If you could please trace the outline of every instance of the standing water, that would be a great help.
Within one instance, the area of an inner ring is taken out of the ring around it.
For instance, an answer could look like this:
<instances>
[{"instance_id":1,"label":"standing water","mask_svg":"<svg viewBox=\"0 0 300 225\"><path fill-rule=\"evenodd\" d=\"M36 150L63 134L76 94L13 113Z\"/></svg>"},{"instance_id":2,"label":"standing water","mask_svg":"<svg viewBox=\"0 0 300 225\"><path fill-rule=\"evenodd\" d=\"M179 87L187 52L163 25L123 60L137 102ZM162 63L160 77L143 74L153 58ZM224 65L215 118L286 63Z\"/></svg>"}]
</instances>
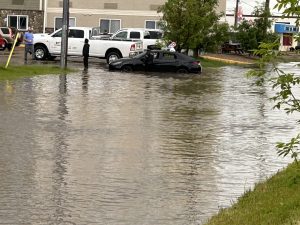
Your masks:
<instances>
[{"instance_id":1,"label":"standing water","mask_svg":"<svg viewBox=\"0 0 300 225\"><path fill-rule=\"evenodd\" d=\"M156 74L137 74L111 73L102 68L90 68L88 72L82 71L66 76L44 76L0 83L0 224L17 225L21 224L42 225L88 224L107 225L163 225L202 224L221 208L230 206L236 199L257 182L268 177L287 164L287 160L277 157L275 146L276 141L287 141L295 132L295 124L293 119L288 117L282 112L272 110L272 103L267 100L273 95L269 88L252 86L252 82L245 77L246 69L235 67L225 67L218 70L207 71L200 76L188 75L178 77L174 75Z\"/></svg>"}]
</instances>

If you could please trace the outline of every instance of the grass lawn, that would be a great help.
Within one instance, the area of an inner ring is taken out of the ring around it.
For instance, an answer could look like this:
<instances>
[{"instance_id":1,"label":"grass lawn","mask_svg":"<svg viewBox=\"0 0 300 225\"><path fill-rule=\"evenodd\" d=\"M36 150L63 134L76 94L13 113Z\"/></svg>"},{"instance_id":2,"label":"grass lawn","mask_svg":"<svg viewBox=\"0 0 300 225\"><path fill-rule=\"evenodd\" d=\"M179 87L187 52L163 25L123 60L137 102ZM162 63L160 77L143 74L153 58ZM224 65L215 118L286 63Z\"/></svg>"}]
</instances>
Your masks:
<instances>
[{"instance_id":1,"label":"grass lawn","mask_svg":"<svg viewBox=\"0 0 300 225\"><path fill-rule=\"evenodd\" d=\"M68 70L60 69L62 68L56 66L40 65L25 65L21 66L12 66L7 68L6 70L4 66L0 66L0 81L3 80L12 80L25 77L30 77L40 75L57 74L61 74L71 72L71 70L67 69Z\"/></svg>"},{"instance_id":2,"label":"grass lawn","mask_svg":"<svg viewBox=\"0 0 300 225\"><path fill-rule=\"evenodd\" d=\"M219 214L213 217L206 225L300 225L300 163L298 166L295 163L288 166L285 170L281 171L266 181L256 185L253 191L248 191L241 197L238 200L231 208L221 210Z\"/></svg>"},{"instance_id":3,"label":"grass lawn","mask_svg":"<svg viewBox=\"0 0 300 225\"><path fill-rule=\"evenodd\" d=\"M231 65L232 65L232 64L220 61L213 60L207 59L200 57L198 58L201 63L202 67L205 68L217 68L226 66Z\"/></svg>"}]
</instances>

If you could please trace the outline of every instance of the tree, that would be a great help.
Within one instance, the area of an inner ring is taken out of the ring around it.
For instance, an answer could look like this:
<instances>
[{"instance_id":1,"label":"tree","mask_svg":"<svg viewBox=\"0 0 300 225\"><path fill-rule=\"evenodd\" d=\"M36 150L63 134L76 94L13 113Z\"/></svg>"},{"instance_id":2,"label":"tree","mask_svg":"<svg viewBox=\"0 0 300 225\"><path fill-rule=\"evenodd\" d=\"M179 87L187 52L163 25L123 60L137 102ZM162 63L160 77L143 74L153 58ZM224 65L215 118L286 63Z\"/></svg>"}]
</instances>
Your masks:
<instances>
[{"instance_id":1,"label":"tree","mask_svg":"<svg viewBox=\"0 0 300 225\"><path fill-rule=\"evenodd\" d=\"M236 32L237 30L236 38L242 45L245 50L250 50L257 49L260 43L263 42L273 42L278 38L277 35L271 32L267 32L267 30L271 28L272 21L269 19L265 19L269 17L269 13L267 10L267 13L262 5L261 6L257 6L252 14L258 17L252 21L243 20L241 24L237 27Z\"/></svg>"},{"instance_id":2,"label":"tree","mask_svg":"<svg viewBox=\"0 0 300 225\"><path fill-rule=\"evenodd\" d=\"M259 47L255 52L255 54L263 55L259 62L259 69L250 71L249 75L253 76L257 79L256 84L269 83L276 92L274 96L270 99L274 102L274 108L278 109L282 109L288 114L296 112L300 112L300 98L295 94L294 90L297 89L299 90L300 82L300 77L292 73L287 73L283 70L279 69L277 65L277 58L281 55L279 51L274 50L278 45L278 43L274 42L272 43L261 43ZM276 147L280 156L285 156L290 155L297 163L299 159L300 149L300 132L296 136L291 138L289 142L285 143L283 142L278 142ZM283 10L283 16L297 16L297 20L296 24L299 25L300 19L300 2L293 0L277 0L278 4L274 7L279 10ZM266 71L267 65L271 64L271 71ZM300 121L297 121L298 125Z\"/></svg>"},{"instance_id":3,"label":"tree","mask_svg":"<svg viewBox=\"0 0 300 225\"><path fill-rule=\"evenodd\" d=\"M177 42L177 48L180 52L181 49L196 49L205 44L204 41L211 35L212 35L211 31L218 28L217 24L222 14L218 14L215 10L218 4L218 0L169 0L160 8L159 12L163 12L162 25L163 29L165 32L165 38L169 40Z\"/></svg>"}]
</instances>

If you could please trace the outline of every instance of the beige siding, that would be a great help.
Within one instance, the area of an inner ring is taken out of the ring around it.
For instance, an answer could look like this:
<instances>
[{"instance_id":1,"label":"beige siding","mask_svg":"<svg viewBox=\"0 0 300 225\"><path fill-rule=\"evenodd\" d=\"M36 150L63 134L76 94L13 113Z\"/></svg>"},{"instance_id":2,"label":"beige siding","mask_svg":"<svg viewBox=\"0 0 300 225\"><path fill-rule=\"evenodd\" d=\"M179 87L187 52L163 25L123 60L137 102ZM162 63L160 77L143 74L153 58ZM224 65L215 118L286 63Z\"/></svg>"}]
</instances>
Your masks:
<instances>
[{"instance_id":1,"label":"beige siding","mask_svg":"<svg viewBox=\"0 0 300 225\"><path fill-rule=\"evenodd\" d=\"M70 16L76 18L76 26L99 26L100 19L121 19L121 28L128 27L145 27L145 20L159 20L161 16L156 11L157 7L164 4L166 0L97 0L70 0L71 4L70 12ZM62 0L48 0L47 19L47 28L54 28L54 17L62 17L62 10L61 6ZM220 0L219 5L217 9L218 12L226 12L226 0Z\"/></svg>"},{"instance_id":2,"label":"beige siding","mask_svg":"<svg viewBox=\"0 0 300 225\"><path fill-rule=\"evenodd\" d=\"M0 3L0 9L7 9L30 10L39 10L39 8L40 0L24 0L24 4L19 4L21 5L16 4L12 4L13 0L1 0ZM23 1L18 1L21 2ZM16 2L18 2L17 0Z\"/></svg>"}]
</instances>

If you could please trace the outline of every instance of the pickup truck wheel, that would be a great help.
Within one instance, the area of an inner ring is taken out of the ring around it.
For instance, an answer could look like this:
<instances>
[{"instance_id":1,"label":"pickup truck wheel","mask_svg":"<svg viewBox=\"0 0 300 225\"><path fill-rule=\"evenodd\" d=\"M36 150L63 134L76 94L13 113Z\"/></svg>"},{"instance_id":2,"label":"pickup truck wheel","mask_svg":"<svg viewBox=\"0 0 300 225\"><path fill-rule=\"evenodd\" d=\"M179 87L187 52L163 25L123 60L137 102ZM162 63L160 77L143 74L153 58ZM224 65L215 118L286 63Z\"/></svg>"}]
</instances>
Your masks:
<instances>
[{"instance_id":1,"label":"pickup truck wheel","mask_svg":"<svg viewBox=\"0 0 300 225\"><path fill-rule=\"evenodd\" d=\"M109 54L108 52L106 59L107 59L107 63L109 63L116 60L120 58L120 55L116 52L110 52Z\"/></svg>"},{"instance_id":2,"label":"pickup truck wheel","mask_svg":"<svg viewBox=\"0 0 300 225\"><path fill-rule=\"evenodd\" d=\"M46 48L42 46L38 46L34 48L35 59L39 60L43 60L46 59L46 58L48 54L48 52Z\"/></svg>"}]
</instances>

